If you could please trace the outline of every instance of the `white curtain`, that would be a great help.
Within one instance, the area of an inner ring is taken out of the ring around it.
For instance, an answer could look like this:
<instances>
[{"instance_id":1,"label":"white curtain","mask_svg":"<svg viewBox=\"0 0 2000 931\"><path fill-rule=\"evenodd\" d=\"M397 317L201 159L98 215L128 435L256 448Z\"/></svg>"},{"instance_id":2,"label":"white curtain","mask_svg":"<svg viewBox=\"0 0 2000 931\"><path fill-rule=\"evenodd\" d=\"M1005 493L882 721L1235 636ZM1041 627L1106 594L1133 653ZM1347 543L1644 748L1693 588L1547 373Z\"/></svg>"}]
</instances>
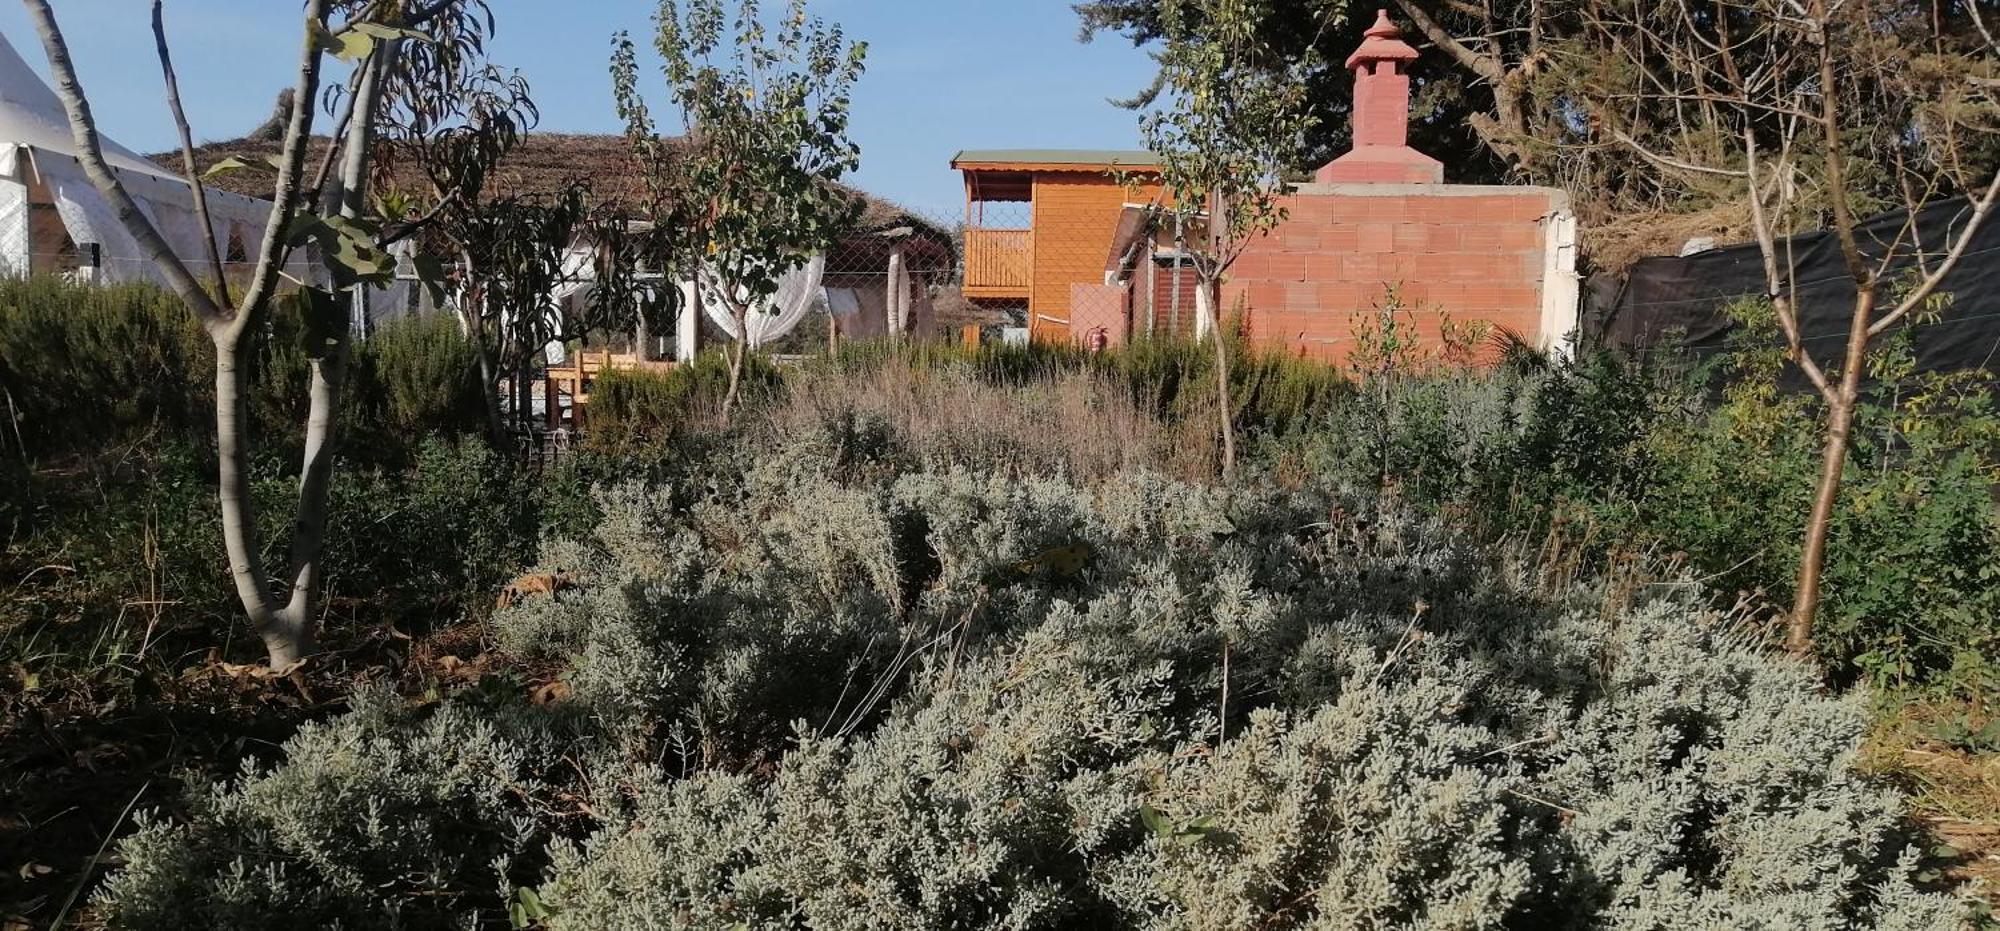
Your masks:
<instances>
[{"instance_id":1,"label":"white curtain","mask_svg":"<svg viewBox=\"0 0 2000 931\"><path fill-rule=\"evenodd\" d=\"M825 257L817 254L802 267L792 270L781 277L778 291L771 299L752 309L747 318L748 342L752 348L757 348L783 337L797 327L819 298L825 269ZM702 303L705 315L732 338L741 338L727 303L717 291L712 272L703 271Z\"/></svg>"}]
</instances>

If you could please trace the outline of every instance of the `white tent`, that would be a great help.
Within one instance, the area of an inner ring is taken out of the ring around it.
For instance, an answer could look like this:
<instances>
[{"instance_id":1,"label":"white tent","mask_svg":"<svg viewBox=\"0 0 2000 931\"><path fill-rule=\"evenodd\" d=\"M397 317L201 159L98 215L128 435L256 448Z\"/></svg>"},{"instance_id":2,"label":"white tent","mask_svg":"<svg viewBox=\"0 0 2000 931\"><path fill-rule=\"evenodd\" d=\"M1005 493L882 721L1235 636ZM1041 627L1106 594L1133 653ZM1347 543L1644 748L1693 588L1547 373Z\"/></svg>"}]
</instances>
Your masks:
<instances>
[{"instance_id":1,"label":"white tent","mask_svg":"<svg viewBox=\"0 0 2000 931\"><path fill-rule=\"evenodd\" d=\"M97 281L159 280L158 272L117 220L114 211L84 176L61 101L4 38L0 36L0 275L78 270ZM173 249L192 269L205 267L204 233L194 213L191 189L180 177L100 134L104 158ZM272 206L268 201L210 189L208 197L218 251L227 258L254 255Z\"/></svg>"}]
</instances>

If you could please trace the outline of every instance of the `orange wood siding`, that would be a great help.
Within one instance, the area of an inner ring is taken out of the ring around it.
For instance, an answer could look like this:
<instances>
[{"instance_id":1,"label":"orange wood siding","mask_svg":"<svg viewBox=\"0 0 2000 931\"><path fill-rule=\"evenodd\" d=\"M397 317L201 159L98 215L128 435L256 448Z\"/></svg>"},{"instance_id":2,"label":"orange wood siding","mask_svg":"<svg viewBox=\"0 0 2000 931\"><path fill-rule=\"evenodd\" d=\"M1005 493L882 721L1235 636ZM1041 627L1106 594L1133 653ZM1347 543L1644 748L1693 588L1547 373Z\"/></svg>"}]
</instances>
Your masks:
<instances>
[{"instance_id":1,"label":"orange wood siding","mask_svg":"<svg viewBox=\"0 0 2000 931\"><path fill-rule=\"evenodd\" d=\"M965 266L964 294L974 298L1024 298L1029 296L1032 275L1031 230L967 229L965 233Z\"/></svg>"},{"instance_id":2,"label":"orange wood siding","mask_svg":"<svg viewBox=\"0 0 2000 931\"><path fill-rule=\"evenodd\" d=\"M1125 186L1102 171L1090 172L1036 173L1033 188L1033 280L1030 295L1031 335L1038 339L1068 340L1072 284L1102 285L1106 264L1123 203L1151 201L1160 190L1156 181Z\"/></svg>"}]
</instances>

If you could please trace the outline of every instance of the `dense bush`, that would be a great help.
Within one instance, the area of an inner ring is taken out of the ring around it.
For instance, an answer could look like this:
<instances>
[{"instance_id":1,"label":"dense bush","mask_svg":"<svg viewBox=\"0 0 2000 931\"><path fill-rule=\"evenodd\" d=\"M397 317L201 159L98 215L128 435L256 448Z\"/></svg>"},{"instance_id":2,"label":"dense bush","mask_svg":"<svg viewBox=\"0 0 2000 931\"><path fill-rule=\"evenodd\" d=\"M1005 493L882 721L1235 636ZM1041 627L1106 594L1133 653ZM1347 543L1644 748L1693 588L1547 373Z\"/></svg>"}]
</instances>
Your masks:
<instances>
[{"instance_id":1,"label":"dense bush","mask_svg":"<svg viewBox=\"0 0 2000 931\"><path fill-rule=\"evenodd\" d=\"M606 488L592 540L550 540L541 560L570 583L495 616L502 645L562 665L575 697L553 707L477 712L468 698L400 722L369 708L292 742L289 763L221 790L185 824L156 824L122 849L129 865L101 902L129 922L216 924L281 914L423 926L534 917L553 927L1805 927L1952 928L1961 905L1910 886L1915 863L1896 827L1897 798L1856 778L1851 759L1866 717L1856 700L1823 695L1810 668L1759 650L1753 636L1680 591L1593 580L1554 592L1540 567L1467 544L1446 526L1314 492L1212 488L1131 472L1092 482L959 469L884 469L832 431L817 439L739 447L679 483ZM544 862L501 781L518 797L585 797L586 831L543 811ZM556 741L518 721L584 713L605 752L540 753ZM251 876L306 898L305 912L246 889ZM353 893L337 907L302 890L307 879ZM467 734L484 713L515 723Z\"/></svg>"},{"instance_id":2,"label":"dense bush","mask_svg":"<svg viewBox=\"0 0 2000 931\"><path fill-rule=\"evenodd\" d=\"M213 434L213 346L187 309L172 294L147 284L104 287L68 283L57 277L0 280L0 399L31 456L86 453L115 445ZM354 347L342 427L361 440L356 447L392 457L423 436L483 430L483 411L473 350L446 316L391 322ZM249 352L252 383L248 395L253 432L264 442L294 445L306 414L306 361L300 313L289 296L277 300Z\"/></svg>"},{"instance_id":3,"label":"dense bush","mask_svg":"<svg viewBox=\"0 0 2000 931\"><path fill-rule=\"evenodd\" d=\"M1215 419L1214 355L1211 347L1180 339L1139 340L1112 352L1093 353L1075 345L1041 342L1020 345L984 344L972 349L957 344L861 343L845 347L838 359L816 363L848 373L866 373L886 368L896 372L963 374L987 383L1017 387L1057 381L1068 375L1089 372L1124 386L1134 402L1168 422L1201 428ZM1254 435L1278 434L1301 426L1350 386L1338 371L1321 363L1284 354L1259 351L1245 341L1232 344L1231 383L1232 417L1239 429Z\"/></svg>"},{"instance_id":4,"label":"dense bush","mask_svg":"<svg viewBox=\"0 0 2000 931\"><path fill-rule=\"evenodd\" d=\"M191 317L172 295L147 286L96 288L39 278L0 282L0 406L8 411L0 496L0 569L19 582L0 603L0 660L40 671L57 664L88 671L141 654L199 655L215 645L247 641L231 634L241 613L227 579L214 490L212 348ZM355 346L341 419L342 464L335 474L327 539L329 624L339 626L361 605L399 620L450 620L470 605L490 603L491 591L529 556L541 520L540 492L507 459L464 437L485 429L474 351L447 316L389 323ZM257 444L253 489L266 540L283 539L296 492L297 443L305 412L305 364L295 312L281 300L253 345L250 417Z\"/></svg>"},{"instance_id":5,"label":"dense bush","mask_svg":"<svg viewBox=\"0 0 2000 931\"><path fill-rule=\"evenodd\" d=\"M1800 542L1819 467L1819 425L1809 399L1777 391L1766 372L1742 371L1714 398L1705 375L1588 356L1528 373L1447 371L1398 378L1390 391L1370 385L1333 405L1316 427L1273 446L1275 459L1299 461L1312 480L1355 489L1377 489L1495 536L1584 539L1597 557L1622 550L1680 562L1704 577L1725 606L1742 597L1774 614L1791 603ZM2000 683L2000 505L2000 422L1987 384L1965 376L1927 377L1884 371L1862 406L1831 536L1816 644L1840 679L1867 673L1890 685L1935 685L1980 695Z\"/></svg>"},{"instance_id":6,"label":"dense bush","mask_svg":"<svg viewBox=\"0 0 2000 931\"><path fill-rule=\"evenodd\" d=\"M107 917L117 927L139 929L264 929L280 925L317 928L467 928L473 915L502 913L517 858L532 856L542 830L530 807L538 787L532 772L545 767L556 738L549 720L486 714L468 705L445 705L428 714L387 693L361 692L351 713L331 723L306 725L287 745L289 761L273 770L248 765L230 791L198 792L189 800L190 822L147 819L122 844L131 865L102 887Z\"/></svg>"},{"instance_id":7,"label":"dense bush","mask_svg":"<svg viewBox=\"0 0 2000 931\"><path fill-rule=\"evenodd\" d=\"M212 365L204 359L210 345L182 304L167 291L139 286L99 288L68 284L54 277L0 280L0 385L8 396L10 418L32 449L86 449L156 428L173 433L201 424L212 395Z\"/></svg>"},{"instance_id":8,"label":"dense bush","mask_svg":"<svg viewBox=\"0 0 2000 931\"><path fill-rule=\"evenodd\" d=\"M595 376L588 408L588 426L596 443L617 444L633 440L656 441L684 432L690 425L716 418L728 391L729 361L722 351L702 353L693 362L664 371L607 369ZM753 405L772 394L780 383L780 373L764 356L746 356L741 389L745 402Z\"/></svg>"}]
</instances>

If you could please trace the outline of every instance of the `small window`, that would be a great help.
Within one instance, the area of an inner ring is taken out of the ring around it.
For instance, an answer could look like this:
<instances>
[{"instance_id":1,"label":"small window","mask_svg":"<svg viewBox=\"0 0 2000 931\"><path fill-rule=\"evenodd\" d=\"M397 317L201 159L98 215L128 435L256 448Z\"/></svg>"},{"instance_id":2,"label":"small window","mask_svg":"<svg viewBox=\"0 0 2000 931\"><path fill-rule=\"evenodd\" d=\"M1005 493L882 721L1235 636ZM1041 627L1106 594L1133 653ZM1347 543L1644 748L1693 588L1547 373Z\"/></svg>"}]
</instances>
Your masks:
<instances>
[{"instance_id":1,"label":"small window","mask_svg":"<svg viewBox=\"0 0 2000 931\"><path fill-rule=\"evenodd\" d=\"M248 261L247 251L238 230L232 227L227 244L226 253L224 259L225 263L244 263Z\"/></svg>"}]
</instances>

